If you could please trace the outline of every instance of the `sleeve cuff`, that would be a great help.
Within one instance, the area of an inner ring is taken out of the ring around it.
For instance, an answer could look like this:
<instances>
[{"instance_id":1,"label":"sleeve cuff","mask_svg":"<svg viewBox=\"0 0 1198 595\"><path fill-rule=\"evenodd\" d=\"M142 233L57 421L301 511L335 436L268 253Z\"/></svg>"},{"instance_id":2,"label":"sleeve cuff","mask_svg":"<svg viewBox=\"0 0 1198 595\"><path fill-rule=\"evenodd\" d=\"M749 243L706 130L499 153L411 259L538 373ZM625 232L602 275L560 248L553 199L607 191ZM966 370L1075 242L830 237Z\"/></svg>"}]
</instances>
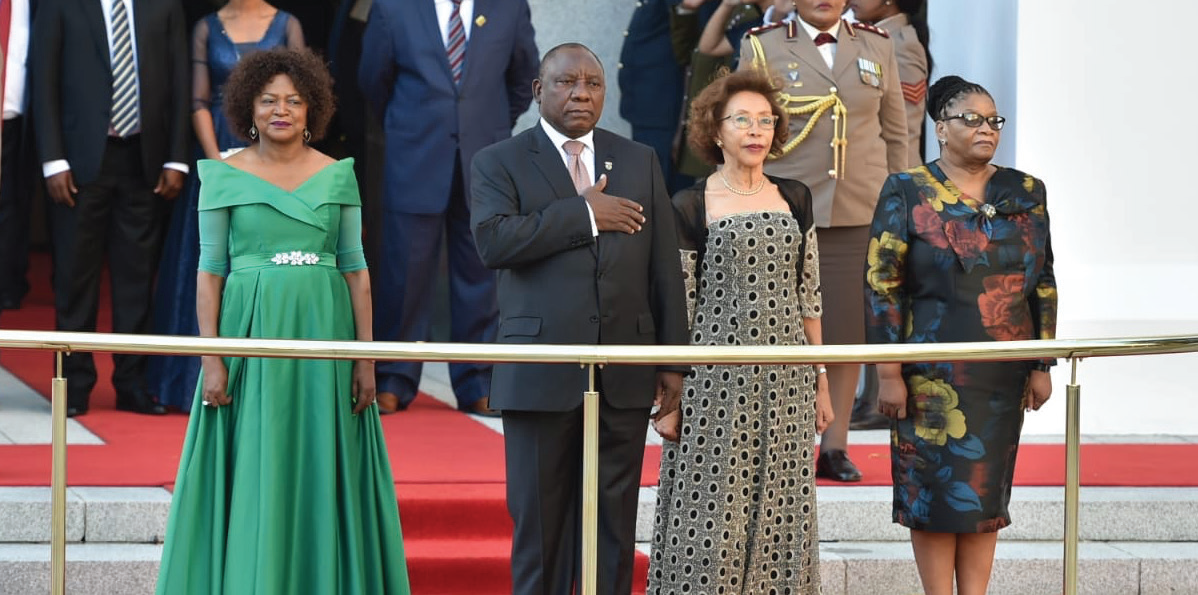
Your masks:
<instances>
[{"instance_id":1,"label":"sleeve cuff","mask_svg":"<svg viewBox=\"0 0 1198 595\"><path fill-rule=\"evenodd\" d=\"M42 166L44 178L48 178L63 172L70 170L70 166L67 160L63 159L45 162Z\"/></svg>"},{"instance_id":2,"label":"sleeve cuff","mask_svg":"<svg viewBox=\"0 0 1198 595\"><path fill-rule=\"evenodd\" d=\"M163 169L170 169L174 170L179 171L185 174L189 174L189 167L186 163L172 162L168 162L163 165Z\"/></svg>"}]
</instances>

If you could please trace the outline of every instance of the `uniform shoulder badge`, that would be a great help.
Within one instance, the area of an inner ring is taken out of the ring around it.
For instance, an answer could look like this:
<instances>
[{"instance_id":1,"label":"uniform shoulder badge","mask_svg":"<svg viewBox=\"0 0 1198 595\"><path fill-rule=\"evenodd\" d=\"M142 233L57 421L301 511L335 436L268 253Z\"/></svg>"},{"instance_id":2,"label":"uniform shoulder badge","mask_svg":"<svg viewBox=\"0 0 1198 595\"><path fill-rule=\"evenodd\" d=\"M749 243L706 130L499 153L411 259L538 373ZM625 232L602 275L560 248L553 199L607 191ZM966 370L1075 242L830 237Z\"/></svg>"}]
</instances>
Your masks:
<instances>
[{"instance_id":1,"label":"uniform shoulder badge","mask_svg":"<svg viewBox=\"0 0 1198 595\"><path fill-rule=\"evenodd\" d=\"M858 22L851 23L852 28L871 32L886 38L890 37L889 33L884 30L869 24Z\"/></svg>"},{"instance_id":2,"label":"uniform shoulder badge","mask_svg":"<svg viewBox=\"0 0 1198 595\"><path fill-rule=\"evenodd\" d=\"M786 24L782 22L776 22L774 23L768 24L752 28L747 31L746 35L758 35L767 31L782 27Z\"/></svg>"}]
</instances>

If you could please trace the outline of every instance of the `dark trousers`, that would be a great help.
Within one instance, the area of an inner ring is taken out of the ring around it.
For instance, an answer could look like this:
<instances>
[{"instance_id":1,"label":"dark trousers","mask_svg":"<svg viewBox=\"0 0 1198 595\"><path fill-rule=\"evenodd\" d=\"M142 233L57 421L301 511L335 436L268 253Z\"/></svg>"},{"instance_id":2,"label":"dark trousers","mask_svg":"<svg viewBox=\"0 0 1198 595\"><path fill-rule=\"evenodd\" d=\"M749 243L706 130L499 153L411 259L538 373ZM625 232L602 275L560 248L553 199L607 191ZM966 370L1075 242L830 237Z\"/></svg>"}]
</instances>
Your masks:
<instances>
[{"instance_id":1,"label":"dark trousers","mask_svg":"<svg viewBox=\"0 0 1198 595\"><path fill-rule=\"evenodd\" d=\"M63 331L94 331L96 327L101 275L107 253L112 303L112 326L115 333L145 333L149 331L153 280L158 259L161 233L161 204L143 174L140 143L136 136L126 140L109 139L97 180L79 186L74 208L55 203L50 210L54 261L53 284L55 292L56 328ZM90 393L96 382L96 371L91 353L76 352L64 358L64 374L68 382L68 402L70 406L86 408ZM127 402L146 391L144 375L146 355L114 354L113 380L119 402Z\"/></svg>"},{"instance_id":2,"label":"dark trousers","mask_svg":"<svg viewBox=\"0 0 1198 595\"><path fill-rule=\"evenodd\" d=\"M0 156L0 304L11 302L19 303L29 291L28 275L32 196L34 188L32 183L34 162L31 135L22 116L4 120L0 132L2 146Z\"/></svg>"},{"instance_id":3,"label":"dark trousers","mask_svg":"<svg viewBox=\"0 0 1198 595\"><path fill-rule=\"evenodd\" d=\"M514 524L511 564L514 595L563 595L580 591L581 570L582 460L583 415L581 406L569 412L503 411L507 477L507 505ZM601 399L599 438L598 551L597 593L603 595L626 595L631 592L635 554L636 516L649 409L615 409Z\"/></svg>"},{"instance_id":4,"label":"dark trousers","mask_svg":"<svg viewBox=\"0 0 1198 595\"><path fill-rule=\"evenodd\" d=\"M443 242L447 251L451 317L450 338L451 342L490 343L495 341L498 315L495 272L482 265L469 224L470 212L461 177L461 163L455 169L455 178L447 211L440 214L414 214L384 211L382 221L378 224L380 253L372 272L374 303L374 339L381 341L428 341L431 337L431 325ZM490 393L491 364L454 363L449 366L451 382L459 407L465 409ZM379 362L376 367L378 392L394 392L405 405L415 398L422 371L422 362Z\"/></svg>"}]
</instances>

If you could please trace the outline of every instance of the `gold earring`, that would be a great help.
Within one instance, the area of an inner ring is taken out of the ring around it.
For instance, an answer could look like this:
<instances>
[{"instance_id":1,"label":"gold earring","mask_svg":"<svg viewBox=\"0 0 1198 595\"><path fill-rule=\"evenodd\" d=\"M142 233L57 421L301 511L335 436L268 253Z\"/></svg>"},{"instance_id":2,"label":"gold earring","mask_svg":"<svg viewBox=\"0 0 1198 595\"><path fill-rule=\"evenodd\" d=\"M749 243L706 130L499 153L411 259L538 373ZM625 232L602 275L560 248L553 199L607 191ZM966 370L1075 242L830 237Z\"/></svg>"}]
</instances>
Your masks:
<instances>
[{"instance_id":1,"label":"gold earring","mask_svg":"<svg viewBox=\"0 0 1198 595\"><path fill-rule=\"evenodd\" d=\"M258 129L256 128L256 124L252 124L248 132L251 141L257 140L259 133Z\"/></svg>"},{"instance_id":2,"label":"gold earring","mask_svg":"<svg viewBox=\"0 0 1198 595\"><path fill-rule=\"evenodd\" d=\"M303 131L303 138L305 143L310 142L312 135L308 128L304 127L306 128Z\"/></svg>"},{"instance_id":3,"label":"gold earring","mask_svg":"<svg viewBox=\"0 0 1198 595\"><path fill-rule=\"evenodd\" d=\"M721 140L717 139L715 142L716 146L722 148L723 146L723 144Z\"/></svg>"}]
</instances>

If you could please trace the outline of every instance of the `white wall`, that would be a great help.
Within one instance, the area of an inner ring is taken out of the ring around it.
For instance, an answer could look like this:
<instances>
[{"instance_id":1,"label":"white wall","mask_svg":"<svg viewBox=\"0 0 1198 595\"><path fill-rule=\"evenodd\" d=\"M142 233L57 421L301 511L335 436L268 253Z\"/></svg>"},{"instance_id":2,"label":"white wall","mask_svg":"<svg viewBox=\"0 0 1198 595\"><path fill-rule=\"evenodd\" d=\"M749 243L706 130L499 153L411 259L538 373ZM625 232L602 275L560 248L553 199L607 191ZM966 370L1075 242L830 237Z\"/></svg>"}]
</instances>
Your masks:
<instances>
[{"instance_id":1,"label":"white wall","mask_svg":"<svg viewBox=\"0 0 1198 595\"><path fill-rule=\"evenodd\" d=\"M1198 2L1171 0L1136 6L1105 0L931 0L933 49L940 75L952 71L987 85L996 96L1000 111L1012 117L1003 134L1004 151L999 159L1044 179L1047 184L1060 296L1059 337L1080 338L1165 334L1198 334L1198 245L1194 240L1198 211L1198 193L1192 180L1198 169L1198 139L1191 133L1198 72L1188 25L1198 21ZM1198 434L1198 355L1086 359L1078 370L1083 398L1083 434L1158 433ZM1056 397L1045 411L1028 417L1026 433L1063 433L1064 389L1068 366L1056 374Z\"/></svg>"}]
</instances>

